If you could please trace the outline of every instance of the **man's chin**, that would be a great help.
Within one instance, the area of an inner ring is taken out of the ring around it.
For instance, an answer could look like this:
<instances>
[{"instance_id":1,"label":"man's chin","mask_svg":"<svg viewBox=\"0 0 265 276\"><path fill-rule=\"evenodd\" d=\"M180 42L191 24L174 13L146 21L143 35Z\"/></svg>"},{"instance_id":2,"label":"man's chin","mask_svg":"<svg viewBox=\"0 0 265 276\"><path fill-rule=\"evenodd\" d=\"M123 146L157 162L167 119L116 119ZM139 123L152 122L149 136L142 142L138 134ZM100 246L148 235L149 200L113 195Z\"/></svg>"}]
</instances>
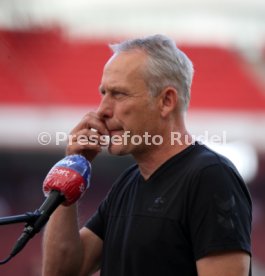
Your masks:
<instances>
[{"instance_id":1,"label":"man's chin","mask_svg":"<svg viewBox=\"0 0 265 276\"><path fill-rule=\"evenodd\" d=\"M131 152L128 152L128 148L127 150L125 146L117 145L119 146L111 144L108 147L108 151L110 154L120 156L129 154Z\"/></svg>"}]
</instances>

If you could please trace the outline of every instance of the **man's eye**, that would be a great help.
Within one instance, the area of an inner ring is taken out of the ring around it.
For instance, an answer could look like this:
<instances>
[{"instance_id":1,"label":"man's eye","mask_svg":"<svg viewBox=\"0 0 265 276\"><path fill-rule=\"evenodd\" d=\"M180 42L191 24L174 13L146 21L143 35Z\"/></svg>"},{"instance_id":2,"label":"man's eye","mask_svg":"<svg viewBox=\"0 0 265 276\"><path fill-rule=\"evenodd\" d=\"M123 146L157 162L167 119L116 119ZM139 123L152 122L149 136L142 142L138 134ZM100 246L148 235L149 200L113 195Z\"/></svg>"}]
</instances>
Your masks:
<instances>
[{"instance_id":1,"label":"man's eye","mask_svg":"<svg viewBox=\"0 0 265 276\"><path fill-rule=\"evenodd\" d=\"M113 97L117 97L115 98L119 97L118 98L125 96L125 93L123 92L118 91L115 91L112 93Z\"/></svg>"},{"instance_id":2,"label":"man's eye","mask_svg":"<svg viewBox=\"0 0 265 276\"><path fill-rule=\"evenodd\" d=\"M102 96L106 94L105 90L100 90L100 93Z\"/></svg>"}]
</instances>

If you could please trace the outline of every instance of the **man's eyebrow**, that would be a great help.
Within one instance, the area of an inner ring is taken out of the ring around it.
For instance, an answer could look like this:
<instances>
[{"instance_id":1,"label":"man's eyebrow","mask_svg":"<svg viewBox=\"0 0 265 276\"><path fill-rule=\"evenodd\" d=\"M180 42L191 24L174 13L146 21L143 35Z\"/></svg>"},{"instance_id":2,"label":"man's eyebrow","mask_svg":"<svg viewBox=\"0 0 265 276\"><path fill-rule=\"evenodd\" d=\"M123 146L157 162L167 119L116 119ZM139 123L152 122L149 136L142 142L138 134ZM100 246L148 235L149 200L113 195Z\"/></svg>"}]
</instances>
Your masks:
<instances>
[{"instance_id":1,"label":"man's eyebrow","mask_svg":"<svg viewBox=\"0 0 265 276\"><path fill-rule=\"evenodd\" d=\"M118 91L122 91L126 92L128 91L125 87L115 86L111 86L113 87L109 87L107 90L113 92ZM102 84L101 86L100 84L99 88L99 92L102 93L105 91L105 89Z\"/></svg>"}]
</instances>

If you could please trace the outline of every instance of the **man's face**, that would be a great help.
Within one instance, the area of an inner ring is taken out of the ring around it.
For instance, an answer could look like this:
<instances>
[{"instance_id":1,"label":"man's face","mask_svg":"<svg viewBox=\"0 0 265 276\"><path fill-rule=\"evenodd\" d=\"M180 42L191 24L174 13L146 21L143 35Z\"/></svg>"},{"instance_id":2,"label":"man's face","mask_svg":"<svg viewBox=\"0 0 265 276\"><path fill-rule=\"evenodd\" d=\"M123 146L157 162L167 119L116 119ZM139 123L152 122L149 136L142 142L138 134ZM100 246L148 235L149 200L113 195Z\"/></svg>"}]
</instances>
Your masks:
<instances>
[{"instance_id":1,"label":"man's face","mask_svg":"<svg viewBox=\"0 0 265 276\"><path fill-rule=\"evenodd\" d=\"M112 143L109 146L109 153L120 155L131 153L136 154L144 151L152 145L145 145L146 138L142 138L142 143L137 146L139 139L131 140L132 136L139 135L141 138L146 132L150 135L155 135L157 131L157 126L159 114L157 99L151 96L143 77L144 68L146 60L146 56L143 52L137 51L132 51L121 53L112 57L107 63L104 68L100 88L102 99L98 111L99 116L104 122L109 132Z\"/></svg>"}]
</instances>

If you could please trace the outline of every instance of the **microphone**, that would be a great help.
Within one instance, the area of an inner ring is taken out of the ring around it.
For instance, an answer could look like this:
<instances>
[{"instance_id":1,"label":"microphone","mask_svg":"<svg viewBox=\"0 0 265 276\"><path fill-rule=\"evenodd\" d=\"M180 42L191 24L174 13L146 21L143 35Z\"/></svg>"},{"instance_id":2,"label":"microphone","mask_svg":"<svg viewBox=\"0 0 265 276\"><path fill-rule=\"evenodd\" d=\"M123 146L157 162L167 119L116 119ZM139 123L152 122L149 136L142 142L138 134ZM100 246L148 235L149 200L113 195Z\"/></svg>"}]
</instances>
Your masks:
<instances>
[{"instance_id":1,"label":"microphone","mask_svg":"<svg viewBox=\"0 0 265 276\"><path fill-rule=\"evenodd\" d=\"M11 251L10 257L14 256L21 251L30 239L41 230L57 207L61 204L68 206L77 201L84 193L89 186L91 173L91 164L81 155L69 155L55 164L48 173L43 183L43 189L46 199L39 209L37 209L34 213L39 216L32 222L27 223L22 234Z\"/></svg>"}]
</instances>

